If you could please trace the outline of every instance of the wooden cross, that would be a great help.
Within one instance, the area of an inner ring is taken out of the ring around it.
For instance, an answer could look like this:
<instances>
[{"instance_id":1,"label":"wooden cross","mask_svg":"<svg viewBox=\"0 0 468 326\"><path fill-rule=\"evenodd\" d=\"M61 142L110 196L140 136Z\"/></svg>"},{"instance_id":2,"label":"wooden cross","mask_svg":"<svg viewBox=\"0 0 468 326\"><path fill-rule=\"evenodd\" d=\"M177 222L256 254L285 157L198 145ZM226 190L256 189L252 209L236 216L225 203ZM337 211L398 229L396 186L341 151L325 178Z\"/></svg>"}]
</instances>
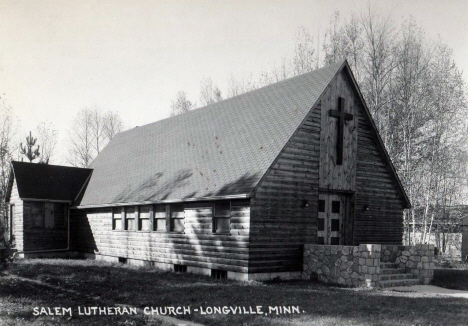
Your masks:
<instances>
[{"instance_id":1,"label":"wooden cross","mask_svg":"<svg viewBox=\"0 0 468 326\"><path fill-rule=\"evenodd\" d=\"M336 146L337 150L337 165L342 165L343 159L343 150L344 126L345 120L349 121L353 120L353 115L345 112L344 110L345 106L345 99L339 96L338 101L338 110L329 110L329 116L334 117L338 119L338 129Z\"/></svg>"}]
</instances>

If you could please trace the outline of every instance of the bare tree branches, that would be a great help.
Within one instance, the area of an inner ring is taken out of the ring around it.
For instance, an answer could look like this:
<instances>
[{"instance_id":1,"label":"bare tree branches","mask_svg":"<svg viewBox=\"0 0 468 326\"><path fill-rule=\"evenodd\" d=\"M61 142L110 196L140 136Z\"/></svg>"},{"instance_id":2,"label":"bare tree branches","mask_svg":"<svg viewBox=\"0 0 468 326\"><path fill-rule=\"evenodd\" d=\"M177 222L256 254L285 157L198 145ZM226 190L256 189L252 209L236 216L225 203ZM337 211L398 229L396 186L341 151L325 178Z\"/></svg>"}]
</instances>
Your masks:
<instances>
[{"instance_id":1,"label":"bare tree branches","mask_svg":"<svg viewBox=\"0 0 468 326\"><path fill-rule=\"evenodd\" d=\"M48 164L51 162L56 150L58 132L53 124L49 122L42 122L37 126L36 132L38 135L38 143L41 147L40 148L40 162L43 163Z\"/></svg>"},{"instance_id":2,"label":"bare tree branches","mask_svg":"<svg viewBox=\"0 0 468 326\"><path fill-rule=\"evenodd\" d=\"M188 100L186 92L182 91L179 91L176 96L176 99L172 101L170 115L173 116L180 114L185 113L195 108L195 105L189 100Z\"/></svg>"},{"instance_id":3,"label":"bare tree branches","mask_svg":"<svg viewBox=\"0 0 468 326\"><path fill-rule=\"evenodd\" d=\"M114 136L123 129L123 123L118 113L109 111L103 114L98 108L92 109L84 109L79 112L73 121L68 138L69 142L69 150L68 161L71 165L79 167L88 167L94 159Z\"/></svg>"},{"instance_id":4,"label":"bare tree branches","mask_svg":"<svg viewBox=\"0 0 468 326\"><path fill-rule=\"evenodd\" d=\"M200 101L203 107L204 106L223 100L220 89L215 85L210 77L206 77L208 78L203 78L201 82Z\"/></svg>"},{"instance_id":5,"label":"bare tree branches","mask_svg":"<svg viewBox=\"0 0 468 326\"><path fill-rule=\"evenodd\" d=\"M10 173L10 163L13 157L13 153L18 149L14 145L13 139L16 132L16 126L14 122L11 109L4 99L0 97L0 244L5 245L9 233L7 219L7 208L5 204L5 199Z\"/></svg>"}]
</instances>

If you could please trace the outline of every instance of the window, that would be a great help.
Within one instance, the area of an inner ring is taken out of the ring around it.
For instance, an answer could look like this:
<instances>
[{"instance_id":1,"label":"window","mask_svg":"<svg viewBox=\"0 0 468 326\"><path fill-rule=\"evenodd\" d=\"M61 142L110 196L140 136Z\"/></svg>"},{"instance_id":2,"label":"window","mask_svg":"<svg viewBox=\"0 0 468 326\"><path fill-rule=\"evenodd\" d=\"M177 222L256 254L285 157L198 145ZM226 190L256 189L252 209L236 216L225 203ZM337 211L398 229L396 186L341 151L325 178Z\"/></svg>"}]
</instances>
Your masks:
<instances>
[{"instance_id":1,"label":"window","mask_svg":"<svg viewBox=\"0 0 468 326\"><path fill-rule=\"evenodd\" d=\"M340 208L341 204L340 201L332 201L332 213L340 213Z\"/></svg>"},{"instance_id":2,"label":"window","mask_svg":"<svg viewBox=\"0 0 468 326\"><path fill-rule=\"evenodd\" d=\"M54 203L53 212L54 210L54 226L57 228L61 228L66 227L67 221L67 213L68 209L67 204L61 203Z\"/></svg>"},{"instance_id":3,"label":"window","mask_svg":"<svg viewBox=\"0 0 468 326\"><path fill-rule=\"evenodd\" d=\"M325 200L320 199L319 201L318 199L318 212L325 212Z\"/></svg>"},{"instance_id":4,"label":"window","mask_svg":"<svg viewBox=\"0 0 468 326\"><path fill-rule=\"evenodd\" d=\"M140 212L138 222L138 230L143 231L151 231L151 215L152 207L150 206L141 206L140 208Z\"/></svg>"},{"instance_id":5,"label":"window","mask_svg":"<svg viewBox=\"0 0 468 326\"><path fill-rule=\"evenodd\" d=\"M15 206L16 205L12 204L10 206L10 241L14 240L14 236L15 220Z\"/></svg>"},{"instance_id":6,"label":"window","mask_svg":"<svg viewBox=\"0 0 468 326\"><path fill-rule=\"evenodd\" d=\"M187 267L186 265L174 264L174 271L180 273L186 273L187 271Z\"/></svg>"},{"instance_id":7,"label":"window","mask_svg":"<svg viewBox=\"0 0 468 326\"><path fill-rule=\"evenodd\" d=\"M65 228L67 223L68 213L68 204L62 203L33 201L25 203L25 211L29 213L29 219L28 223L31 228Z\"/></svg>"},{"instance_id":8,"label":"window","mask_svg":"<svg viewBox=\"0 0 468 326\"><path fill-rule=\"evenodd\" d=\"M176 232L184 232L184 222L185 214L183 204L173 204L175 205L171 205L171 231Z\"/></svg>"},{"instance_id":9,"label":"window","mask_svg":"<svg viewBox=\"0 0 468 326\"><path fill-rule=\"evenodd\" d=\"M54 204L52 203L44 203L44 211L45 215L44 224L45 228L53 228L54 226Z\"/></svg>"},{"instance_id":10,"label":"window","mask_svg":"<svg viewBox=\"0 0 468 326\"><path fill-rule=\"evenodd\" d=\"M125 230L136 230L136 217L138 210L137 212L137 207L131 206L133 207L127 207L125 210Z\"/></svg>"},{"instance_id":11,"label":"window","mask_svg":"<svg viewBox=\"0 0 468 326\"><path fill-rule=\"evenodd\" d=\"M29 205L30 209L31 227L36 228L44 228L45 226L44 213L44 203L42 202L30 202Z\"/></svg>"},{"instance_id":12,"label":"window","mask_svg":"<svg viewBox=\"0 0 468 326\"><path fill-rule=\"evenodd\" d=\"M216 269L211 269L211 277L215 279L227 279L227 271Z\"/></svg>"},{"instance_id":13,"label":"window","mask_svg":"<svg viewBox=\"0 0 468 326\"><path fill-rule=\"evenodd\" d=\"M331 230L332 232L339 231L340 231L340 220L338 219L331 219Z\"/></svg>"},{"instance_id":14,"label":"window","mask_svg":"<svg viewBox=\"0 0 468 326\"><path fill-rule=\"evenodd\" d=\"M112 215L112 229L115 230L122 230L122 208L120 207L116 208L113 208Z\"/></svg>"},{"instance_id":15,"label":"window","mask_svg":"<svg viewBox=\"0 0 468 326\"><path fill-rule=\"evenodd\" d=\"M166 231L166 216L167 218L166 209L166 205L157 205L155 206L154 219L153 230L156 231Z\"/></svg>"},{"instance_id":16,"label":"window","mask_svg":"<svg viewBox=\"0 0 468 326\"><path fill-rule=\"evenodd\" d=\"M231 210L230 201L221 201L215 203L214 206L213 230L214 233L230 233Z\"/></svg>"}]
</instances>

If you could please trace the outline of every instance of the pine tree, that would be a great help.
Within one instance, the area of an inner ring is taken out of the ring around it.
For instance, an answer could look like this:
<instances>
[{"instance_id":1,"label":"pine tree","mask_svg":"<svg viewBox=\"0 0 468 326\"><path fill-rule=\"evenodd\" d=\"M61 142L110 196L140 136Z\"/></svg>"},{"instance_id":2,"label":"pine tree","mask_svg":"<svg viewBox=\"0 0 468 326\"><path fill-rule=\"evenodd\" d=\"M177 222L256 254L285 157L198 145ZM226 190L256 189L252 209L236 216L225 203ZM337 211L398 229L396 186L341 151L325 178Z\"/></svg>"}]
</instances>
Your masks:
<instances>
[{"instance_id":1,"label":"pine tree","mask_svg":"<svg viewBox=\"0 0 468 326\"><path fill-rule=\"evenodd\" d=\"M30 134L26 139L26 143L24 147L22 143L20 143L20 152L21 154L26 156L27 159L31 162L40 156L39 148L39 144L35 150L34 147L37 141L37 139L32 137L32 134L30 130Z\"/></svg>"}]
</instances>

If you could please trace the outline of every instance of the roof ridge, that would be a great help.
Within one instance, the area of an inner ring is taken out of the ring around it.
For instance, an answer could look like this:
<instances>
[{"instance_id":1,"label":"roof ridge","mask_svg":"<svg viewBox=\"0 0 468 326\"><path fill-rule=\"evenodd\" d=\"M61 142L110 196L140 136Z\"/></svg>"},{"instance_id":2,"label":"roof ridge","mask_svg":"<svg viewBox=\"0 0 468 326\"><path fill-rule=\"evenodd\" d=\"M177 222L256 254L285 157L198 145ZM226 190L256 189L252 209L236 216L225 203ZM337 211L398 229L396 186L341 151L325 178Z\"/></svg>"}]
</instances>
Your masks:
<instances>
[{"instance_id":1,"label":"roof ridge","mask_svg":"<svg viewBox=\"0 0 468 326\"><path fill-rule=\"evenodd\" d=\"M21 164L38 166L51 167L65 168L78 169L89 170L93 170L92 168L88 168L71 166L62 165L54 164L46 164L30 162L26 162L22 161L12 160L11 163L13 164L17 164L17 163Z\"/></svg>"},{"instance_id":2,"label":"roof ridge","mask_svg":"<svg viewBox=\"0 0 468 326\"><path fill-rule=\"evenodd\" d=\"M200 110L211 108L222 103L225 103L237 99L241 97L247 96L255 92L258 92L263 90L274 85L280 85L287 82L291 82L291 80L298 79L307 75L311 74L327 69L331 68L333 66L337 65L337 69L343 65L346 60L342 59L326 66L321 67L308 72L293 76L289 78L285 79L257 88L248 91L213 103L200 107L194 109L181 114L174 115L142 125L143 126L136 126L130 129L118 133L118 136L128 132L133 131L138 128L146 127L160 122L183 117L196 113L200 113Z\"/></svg>"}]
</instances>

